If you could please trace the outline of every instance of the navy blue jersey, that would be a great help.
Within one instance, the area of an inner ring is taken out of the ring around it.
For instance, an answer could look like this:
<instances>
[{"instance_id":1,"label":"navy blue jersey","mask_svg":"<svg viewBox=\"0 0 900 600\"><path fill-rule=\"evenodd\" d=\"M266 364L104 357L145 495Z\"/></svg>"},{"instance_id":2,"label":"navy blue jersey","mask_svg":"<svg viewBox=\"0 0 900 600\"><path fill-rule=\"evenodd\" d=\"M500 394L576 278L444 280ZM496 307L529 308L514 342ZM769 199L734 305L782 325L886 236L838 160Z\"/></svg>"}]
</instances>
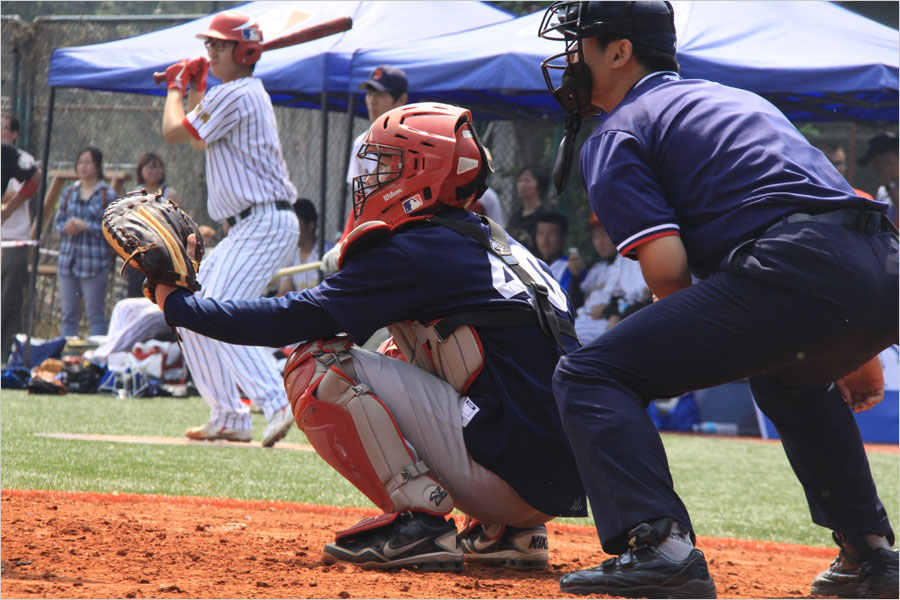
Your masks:
<instances>
[{"instance_id":1,"label":"navy blue jersey","mask_svg":"<svg viewBox=\"0 0 900 600\"><path fill-rule=\"evenodd\" d=\"M884 205L859 197L820 151L812 146L777 108L756 94L703 80L682 79L675 73L662 72L650 75L633 87L586 141L581 154L581 174L593 209L621 253L633 258L634 247L663 235L681 235L692 272L702 279L715 272L728 252L744 241L753 239L780 218L794 212L818 213L847 208L884 211Z\"/></svg>"},{"instance_id":2,"label":"navy blue jersey","mask_svg":"<svg viewBox=\"0 0 900 600\"><path fill-rule=\"evenodd\" d=\"M456 313L475 310L531 307L528 294L519 279L499 260L475 241L442 226L418 223L351 257L341 269L314 288L288 294L280 298L221 302L184 294L172 295L166 303L166 318L171 325L184 326L211 337L233 343L276 346L345 332L362 342L379 328L403 320L416 320L426 324ZM564 434L551 389L551 378L560 353L552 338L535 326L476 328L485 353L485 366L466 393L479 410L463 431L468 450L475 460L508 482L524 500L542 512L555 515L584 516L583 490L572 453ZM559 316L572 322L574 312L568 299L545 266L510 237L513 252L530 274L550 288L550 299ZM475 215L465 211L449 211L444 215L480 223ZM564 337L570 351L577 347L577 341Z\"/></svg>"}]
</instances>

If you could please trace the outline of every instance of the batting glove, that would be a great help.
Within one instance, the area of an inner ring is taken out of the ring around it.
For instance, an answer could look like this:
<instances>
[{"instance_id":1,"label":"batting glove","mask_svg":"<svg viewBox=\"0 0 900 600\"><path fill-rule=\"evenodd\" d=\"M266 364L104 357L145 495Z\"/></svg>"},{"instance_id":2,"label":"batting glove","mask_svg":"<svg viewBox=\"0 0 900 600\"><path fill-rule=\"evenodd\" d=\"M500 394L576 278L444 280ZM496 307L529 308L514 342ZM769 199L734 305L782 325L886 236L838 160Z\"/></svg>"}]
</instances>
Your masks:
<instances>
[{"instance_id":1,"label":"batting glove","mask_svg":"<svg viewBox=\"0 0 900 600\"><path fill-rule=\"evenodd\" d=\"M168 67L165 72L167 85L168 90L176 89L185 94L190 80L188 70L188 62L186 58L182 60Z\"/></svg>"},{"instance_id":2,"label":"batting glove","mask_svg":"<svg viewBox=\"0 0 900 600\"><path fill-rule=\"evenodd\" d=\"M342 244L338 243L324 254L322 261L322 265L320 268L325 275L329 275L335 273L338 269L338 262L341 252Z\"/></svg>"},{"instance_id":3,"label":"batting glove","mask_svg":"<svg viewBox=\"0 0 900 600\"><path fill-rule=\"evenodd\" d=\"M204 57L197 57L187 62L187 71L191 85L196 92L205 92L207 88L207 77L209 70L209 61Z\"/></svg>"}]
</instances>

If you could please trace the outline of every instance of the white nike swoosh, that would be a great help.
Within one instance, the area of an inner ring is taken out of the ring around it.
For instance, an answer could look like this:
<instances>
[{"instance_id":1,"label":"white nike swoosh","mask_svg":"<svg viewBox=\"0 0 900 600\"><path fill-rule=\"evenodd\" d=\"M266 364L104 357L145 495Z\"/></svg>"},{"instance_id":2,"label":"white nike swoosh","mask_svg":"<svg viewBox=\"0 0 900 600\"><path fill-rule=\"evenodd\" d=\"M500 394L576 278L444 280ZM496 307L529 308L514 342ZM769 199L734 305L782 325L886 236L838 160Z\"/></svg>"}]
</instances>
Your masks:
<instances>
[{"instance_id":1,"label":"white nike swoosh","mask_svg":"<svg viewBox=\"0 0 900 600\"><path fill-rule=\"evenodd\" d=\"M497 540L492 540L479 536L471 540L471 544L476 551L481 551L485 550L494 544Z\"/></svg>"},{"instance_id":2,"label":"white nike swoosh","mask_svg":"<svg viewBox=\"0 0 900 600\"><path fill-rule=\"evenodd\" d=\"M386 543L383 549L384 556L388 558L393 558L415 547L428 539L426 538L421 539L397 548L393 547L390 542Z\"/></svg>"}]
</instances>

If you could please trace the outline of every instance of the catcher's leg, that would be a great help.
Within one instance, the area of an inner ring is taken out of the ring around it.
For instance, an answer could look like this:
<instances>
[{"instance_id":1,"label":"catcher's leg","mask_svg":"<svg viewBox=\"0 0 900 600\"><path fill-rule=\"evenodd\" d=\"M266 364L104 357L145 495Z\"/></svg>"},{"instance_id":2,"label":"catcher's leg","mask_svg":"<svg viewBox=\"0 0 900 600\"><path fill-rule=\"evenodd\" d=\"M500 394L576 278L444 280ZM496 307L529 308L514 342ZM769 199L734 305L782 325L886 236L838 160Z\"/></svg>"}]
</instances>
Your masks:
<instances>
[{"instance_id":1,"label":"catcher's leg","mask_svg":"<svg viewBox=\"0 0 900 600\"><path fill-rule=\"evenodd\" d=\"M452 506L455 488L473 509L491 518L509 516L519 522L542 523L550 519L521 500L499 477L476 464L467 453L462 437L459 408L464 400L450 385L410 365L374 353L350 348L349 340L310 343L295 350L285 367L285 385L299 424L321 456L389 514L369 519L338 535L336 543L326 547L326 555L367 567L382 568L399 567L460 568L463 555L456 546L456 525L431 516L446 514ZM399 554L391 548L408 548Z\"/></svg>"},{"instance_id":2,"label":"catcher's leg","mask_svg":"<svg viewBox=\"0 0 900 600\"><path fill-rule=\"evenodd\" d=\"M344 339L306 343L294 350L285 367L285 386L298 424L320 456L384 511L384 515L367 519L337 534L335 542L324 547L323 557L326 562L344 561L366 568L389 569L403 567L425 570L460 570L463 565L463 556L458 544L455 523L442 517L453 508L453 501L442 485L429 474L429 469L403 437L388 408L378 399L367 385L358 381L348 350L353 341Z\"/></svg>"}]
</instances>

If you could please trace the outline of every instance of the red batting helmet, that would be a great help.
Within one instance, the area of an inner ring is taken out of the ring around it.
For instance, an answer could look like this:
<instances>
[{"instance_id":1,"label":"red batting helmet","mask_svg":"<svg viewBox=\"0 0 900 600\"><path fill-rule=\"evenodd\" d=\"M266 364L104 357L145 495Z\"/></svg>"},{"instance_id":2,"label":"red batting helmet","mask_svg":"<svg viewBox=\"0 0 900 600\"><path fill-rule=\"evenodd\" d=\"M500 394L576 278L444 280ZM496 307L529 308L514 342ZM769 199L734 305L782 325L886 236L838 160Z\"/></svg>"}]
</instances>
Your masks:
<instances>
[{"instance_id":1,"label":"red batting helmet","mask_svg":"<svg viewBox=\"0 0 900 600\"><path fill-rule=\"evenodd\" d=\"M237 42L233 55L235 62L241 65L251 65L259 60L262 50L263 35L258 23L254 18L236 11L226 11L216 15L211 22L208 30L195 36L199 38L206 38Z\"/></svg>"},{"instance_id":2,"label":"red batting helmet","mask_svg":"<svg viewBox=\"0 0 900 600\"><path fill-rule=\"evenodd\" d=\"M354 178L354 227L370 221L385 222L392 230L402 223L423 215L434 214L437 204L465 208L484 193L486 176L493 171L490 153L481 143L473 126L471 112L465 109L440 103L424 103L404 106L388 111L372 124L365 143L359 152L359 158L376 161L370 169L372 173Z\"/></svg>"}]
</instances>

